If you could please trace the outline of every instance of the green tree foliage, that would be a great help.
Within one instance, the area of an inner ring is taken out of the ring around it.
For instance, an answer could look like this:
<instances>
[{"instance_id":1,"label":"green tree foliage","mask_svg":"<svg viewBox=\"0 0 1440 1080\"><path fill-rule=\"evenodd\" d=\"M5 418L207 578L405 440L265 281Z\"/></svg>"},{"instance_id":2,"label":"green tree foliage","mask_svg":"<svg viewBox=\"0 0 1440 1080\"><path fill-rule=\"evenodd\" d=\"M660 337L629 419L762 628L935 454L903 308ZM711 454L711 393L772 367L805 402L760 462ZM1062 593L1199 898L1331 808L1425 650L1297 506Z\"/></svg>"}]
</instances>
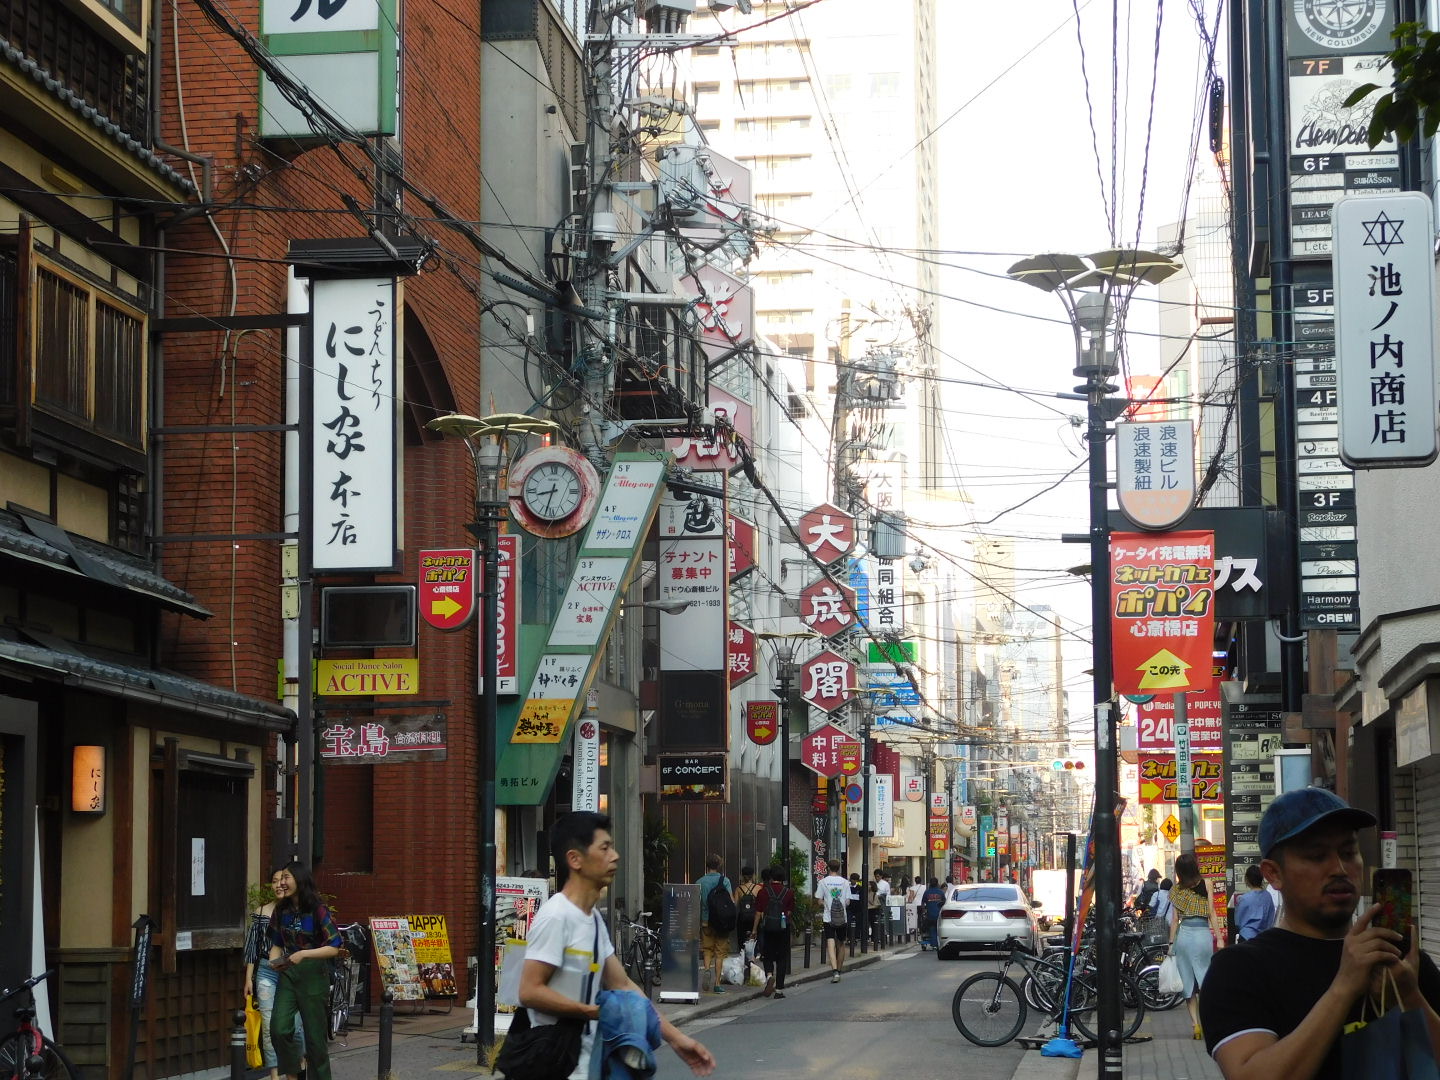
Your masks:
<instances>
[{"instance_id":1,"label":"green tree foliage","mask_svg":"<svg viewBox=\"0 0 1440 1080\"><path fill-rule=\"evenodd\" d=\"M1420 131L1427 138L1434 135L1440 124L1440 35L1427 29L1419 21L1398 24L1392 34L1397 46L1387 56L1393 79L1391 89L1376 100L1367 132L1367 139L1372 149L1392 132L1403 143ZM1375 83L1367 83L1356 89L1345 101L1345 107L1353 107L1381 87Z\"/></svg>"}]
</instances>

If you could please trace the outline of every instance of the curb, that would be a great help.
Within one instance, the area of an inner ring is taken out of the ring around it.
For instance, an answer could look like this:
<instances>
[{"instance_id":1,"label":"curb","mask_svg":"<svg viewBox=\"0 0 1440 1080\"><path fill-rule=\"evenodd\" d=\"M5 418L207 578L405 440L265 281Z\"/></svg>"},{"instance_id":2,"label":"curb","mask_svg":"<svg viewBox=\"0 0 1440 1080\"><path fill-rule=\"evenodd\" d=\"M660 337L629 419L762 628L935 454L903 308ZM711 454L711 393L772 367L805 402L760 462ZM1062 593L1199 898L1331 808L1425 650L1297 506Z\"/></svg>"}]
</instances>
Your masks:
<instances>
[{"instance_id":1,"label":"curb","mask_svg":"<svg viewBox=\"0 0 1440 1080\"><path fill-rule=\"evenodd\" d=\"M709 1015L764 997L760 987L730 987L724 995L701 995L702 1000L695 1004L677 1004L662 1013L667 1019L677 1024ZM914 942L848 957L843 972L848 972L877 963L883 959L915 948ZM831 969L823 965L787 975L787 987L830 978Z\"/></svg>"}]
</instances>

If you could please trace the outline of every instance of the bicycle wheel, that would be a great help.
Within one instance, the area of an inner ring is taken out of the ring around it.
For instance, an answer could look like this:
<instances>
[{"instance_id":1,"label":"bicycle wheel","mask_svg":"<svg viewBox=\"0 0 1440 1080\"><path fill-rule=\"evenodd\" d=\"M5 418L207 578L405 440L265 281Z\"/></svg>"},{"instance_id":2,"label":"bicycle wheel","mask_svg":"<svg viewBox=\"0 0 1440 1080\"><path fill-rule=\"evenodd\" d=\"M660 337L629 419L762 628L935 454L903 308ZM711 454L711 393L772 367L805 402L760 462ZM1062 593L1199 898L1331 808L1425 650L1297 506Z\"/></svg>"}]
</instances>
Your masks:
<instances>
[{"instance_id":1,"label":"bicycle wheel","mask_svg":"<svg viewBox=\"0 0 1440 1080\"><path fill-rule=\"evenodd\" d=\"M1098 996L1092 984L1076 978L1072 990L1070 1021L1084 1039L1094 1041L1098 1027ZM1139 989L1134 980L1122 974L1121 978L1120 995L1122 1009L1121 1038L1126 1040L1135 1034L1144 1018L1146 1007Z\"/></svg>"},{"instance_id":2,"label":"bicycle wheel","mask_svg":"<svg viewBox=\"0 0 1440 1080\"><path fill-rule=\"evenodd\" d=\"M1066 973L1063 961L1058 963L1036 961L1031 964L1023 987L1028 1003L1038 1011L1051 1015L1058 1014L1059 1004L1063 998L1066 981Z\"/></svg>"},{"instance_id":3,"label":"bicycle wheel","mask_svg":"<svg viewBox=\"0 0 1440 1080\"><path fill-rule=\"evenodd\" d=\"M1139 971L1135 978L1142 997L1148 1010L1155 1011L1167 1011L1176 1007L1184 997L1181 993L1162 994L1159 989L1159 965L1151 965Z\"/></svg>"},{"instance_id":4,"label":"bicycle wheel","mask_svg":"<svg viewBox=\"0 0 1440 1080\"><path fill-rule=\"evenodd\" d=\"M24 1080L28 1050L34 1045L15 1031L0 1041L0 1077L4 1080ZM54 1044L47 1041L42 1044L40 1056L44 1064L40 1076L45 1080L80 1080L81 1074L60 1048Z\"/></svg>"},{"instance_id":5,"label":"bicycle wheel","mask_svg":"<svg viewBox=\"0 0 1440 1080\"><path fill-rule=\"evenodd\" d=\"M975 1045L986 1047L1002 1046L1016 1038L1024 1026L1027 1009L1023 994L1013 980L996 972L983 972L972 976L960 984L952 1001L952 1015L959 1032Z\"/></svg>"},{"instance_id":6,"label":"bicycle wheel","mask_svg":"<svg viewBox=\"0 0 1440 1080\"><path fill-rule=\"evenodd\" d=\"M328 1040L335 1040L347 1031L350 1006L350 977L348 965L341 963L332 970L330 992L328 1004Z\"/></svg>"}]
</instances>

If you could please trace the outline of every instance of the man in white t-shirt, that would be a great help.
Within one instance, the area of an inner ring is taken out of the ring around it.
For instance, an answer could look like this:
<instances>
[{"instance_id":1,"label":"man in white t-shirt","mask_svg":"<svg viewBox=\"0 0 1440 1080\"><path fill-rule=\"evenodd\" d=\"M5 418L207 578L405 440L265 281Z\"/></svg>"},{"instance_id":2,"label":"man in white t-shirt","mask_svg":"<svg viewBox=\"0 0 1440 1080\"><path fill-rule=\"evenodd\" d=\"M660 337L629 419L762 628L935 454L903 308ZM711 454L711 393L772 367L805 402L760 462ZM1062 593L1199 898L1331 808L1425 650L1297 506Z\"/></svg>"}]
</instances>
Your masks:
<instances>
[{"instance_id":1,"label":"man in white t-shirt","mask_svg":"<svg viewBox=\"0 0 1440 1080\"><path fill-rule=\"evenodd\" d=\"M832 859L827 864L828 874L818 882L815 897L822 905L826 955L832 969L832 983L839 982L848 928L848 903L851 897L851 886L849 881L840 874L840 862Z\"/></svg>"},{"instance_id":2,"label":"man in white t-shirt","mask_svg":"<svg viewBox=\"0 0 1440 1080\"><path fill-rule=\"evenodd\" d=\"M607 928L595 908L603 890L613 881L619 862L608 816L590 812L575 812L561 816L552 829L551 842L560 890L541 905L530 926L518 997L521 1005L527 1008L531 1025L555 1024L561 1017L587 1020L579 1062L569 1080L587 1079L595 1025L601 1011L595 1001L601 989L643 991L630 980L614 950ZM696 1075L708 1075L716 1065L710 1051L662 1018L661 1035ZM592 975L588 998L584 994L587 973Z\"/></svg>"}]
</instances>

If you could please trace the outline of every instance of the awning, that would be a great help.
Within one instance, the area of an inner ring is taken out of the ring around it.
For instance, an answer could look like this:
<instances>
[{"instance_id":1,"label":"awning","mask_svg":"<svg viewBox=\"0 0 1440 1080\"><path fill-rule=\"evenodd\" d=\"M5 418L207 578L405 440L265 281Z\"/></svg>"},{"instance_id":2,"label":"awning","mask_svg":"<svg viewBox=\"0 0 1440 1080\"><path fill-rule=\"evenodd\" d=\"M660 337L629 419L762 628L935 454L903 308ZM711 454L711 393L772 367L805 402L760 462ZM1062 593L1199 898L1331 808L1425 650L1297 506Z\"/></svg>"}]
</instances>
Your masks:
<instances>
[{"instance_id":1,"label":"awning","mask_svg":"<svg viewBox=\"0 0 1440 1080\"><path fill-rule=\"evenodd\" d=\"M147 599L168 609L204 618L213 615L195 597L158 574L145 560L72 533L52 523L29 514L0 510L0 556L41 565L49 569L82 577L94 583Z\"/></svg>"},{"instance_id":2,"label":"awning","mask_svg":"<svg viewBox=\"0 0 1440 1080\"><path fill-rule=\"evenodd\" d=\"M283 706L222 689L186 676L94 659L71 651L0 639L0 674L9 669L26 677L52 680L77 689L106 694L177 711L283 733L292 730L296 722L295 714Z\"/></svg>"}]
</instances>

